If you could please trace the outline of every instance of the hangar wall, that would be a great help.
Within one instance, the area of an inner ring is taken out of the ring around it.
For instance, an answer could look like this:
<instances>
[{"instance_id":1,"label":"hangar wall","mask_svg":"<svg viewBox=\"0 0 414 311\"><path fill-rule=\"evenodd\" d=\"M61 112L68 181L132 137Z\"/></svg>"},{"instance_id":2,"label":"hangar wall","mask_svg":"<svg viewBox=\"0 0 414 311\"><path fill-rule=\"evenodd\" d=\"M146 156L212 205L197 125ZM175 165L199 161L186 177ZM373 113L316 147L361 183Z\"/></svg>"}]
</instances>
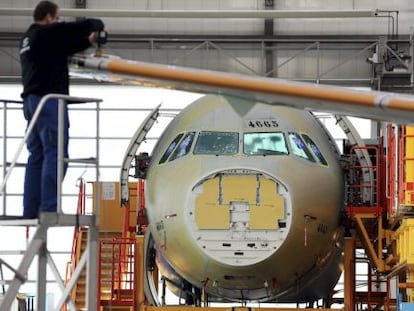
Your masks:
<instances>
[{"instance_id":1,"label":"hangar wall","mask_svg":"<svg viewBox=\"0 0 414 311\"><path fill-rule=\"evenodd\" d=\"M63 10L67 8L85 8L86 15L89 10L107 10L102 17L110 34L109 41L104 52L125 58L209 69L270 76L324 83L380 88L375 66L368 61L378 50L384 49L384 42L393 41L406 56L412 54L412 38L414 23L414 10L408 0L387 1L383 0L315 1L263 1L253 0L231 1L187 1L183 0L165 1L124 1L116 3L109 1L57 1ZM20 73L17 50L18 40L21 33L31 22L31 16L3 16L0 20L0 74L2 81L18 80ZM252 14L265 9L276 10L288 10L294 14L303 11L312 11L317 13L316 18L190 18L191 14L185 18L146 17L134 18L113 17L116 10L127 11L209 11L223 14L241 10ZM350 10L356 12L373 12L371 17L346 17L327 18L326 11L336 12L339 17L341 12ZM0 8L32 8L38 1L3 1ZM74 17L64 17L66 21Z\"/></svg>"}]
</instances>

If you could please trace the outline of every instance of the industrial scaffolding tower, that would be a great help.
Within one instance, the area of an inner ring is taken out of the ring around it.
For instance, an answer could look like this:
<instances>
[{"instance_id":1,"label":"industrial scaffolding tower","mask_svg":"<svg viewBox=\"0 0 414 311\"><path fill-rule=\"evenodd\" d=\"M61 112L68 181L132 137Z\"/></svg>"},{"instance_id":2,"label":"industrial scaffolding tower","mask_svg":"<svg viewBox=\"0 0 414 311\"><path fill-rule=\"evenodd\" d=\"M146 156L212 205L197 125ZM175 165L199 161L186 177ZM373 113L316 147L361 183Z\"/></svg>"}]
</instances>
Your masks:
<instances>
[{"instance_id":1,"label":"industrial scaffolding tower","mask_svg":"<svg viewBox=\"0 0 414 311\"><path fill-rule=\"evenodd\" d=\"M3 199L6 194L6 184L29 135L33 128L45 103L50 99L58 99L58 162L57 177L59 181L57 187L58 200L56 213L41 213L38 219L20 219L1 215L0 226L35 226L36 230L17 269L15 269L9 264L0 258L0 265L4 265L13 272L14 276L0 305L0 311L9 311L21 285L26 282L28 270L37 254L38 258L37 297L36 310L46 310L46 269L48 264L62 293L61 297L55 309L61 311L63 304L67 302L70 310L76 310L70 296L71 290L81 273L82 269L86 266L87 270L87 310L97 310L97 289L95 282L97 273L98 235L99 208L95 207L95 215L71 215L62 213L62 186L65 163L89 163L95 166L96 181L99 182L99 105L102 99L92 98L75 97L59 94L48 94L41 99L32 119L28 126L24 137L18 148L15 156L7 170L4 164L4 176L1 186L1 192ZM82 103L96 103L96 157L77 159L64 158L63 146L64 140L64 104L79 104ZM88 245L82 256L78 265L71 278L65 286L56 266L47 248L47 234L49 227L84 226L89 227ZM99 197L99 188L94 194ZM6 121L6 111L4 111L4 118ZM6 209L4 204L3 214Z\"/></svg>"}]
</instances>

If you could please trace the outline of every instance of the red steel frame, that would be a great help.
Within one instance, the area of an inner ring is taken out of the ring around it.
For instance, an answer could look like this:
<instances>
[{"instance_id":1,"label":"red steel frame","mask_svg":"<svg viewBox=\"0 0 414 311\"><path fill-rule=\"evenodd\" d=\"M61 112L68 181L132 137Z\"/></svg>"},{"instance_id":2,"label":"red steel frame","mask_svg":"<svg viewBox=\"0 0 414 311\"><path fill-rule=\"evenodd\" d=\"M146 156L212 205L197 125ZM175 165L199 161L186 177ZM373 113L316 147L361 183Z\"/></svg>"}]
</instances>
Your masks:
<instances>
[{"instance_id":1,"label":"red steel frame","mask_svg":"<svg viewBox=\"0 0 414 311\"><path fill-rule=\"evenodd\" d=\"M360 189L360 192L364 188L374 188L375 200L375 205L369 206L359 205L355 205L355 202L349 202L348 209L348 213L350 217L357 213L375 213L375 215L380 216L383 210L383 208L380 203L380 202L384 201L380 199L380 184L379 180L381 179L381 158L379 155L378 147L372 146L353 146L350 151L351 155L355 153L355 150L366 150L368 151L373 150L377 164L369 166L367 165L354 165L350 167L350 170L354 169L361 170L368 169L372 169L376 175L375 181L373 186L359 183L352 185L352 188L356 189Z\"/></svg>"}]
</instances>

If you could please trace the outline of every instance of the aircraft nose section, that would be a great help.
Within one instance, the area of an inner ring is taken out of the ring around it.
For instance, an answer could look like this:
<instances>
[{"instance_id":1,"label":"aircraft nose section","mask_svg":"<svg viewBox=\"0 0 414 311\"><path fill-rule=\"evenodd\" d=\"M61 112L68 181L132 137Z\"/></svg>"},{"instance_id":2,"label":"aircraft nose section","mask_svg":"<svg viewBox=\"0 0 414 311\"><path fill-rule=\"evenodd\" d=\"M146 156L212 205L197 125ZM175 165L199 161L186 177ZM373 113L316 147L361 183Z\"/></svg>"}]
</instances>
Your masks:
<instances>
[{"instance_id":1,"label":"aircraft nose section","mask_svg":"<svg viewBox=\"0 0 414 311\"><path fill-rule=\"evenodd\" d=\"M254 264L263 260L272 255L283 243L290 227L292 214L290 197L286 187L276 180L258 171L244 170L233 170L217 173L202 180L192 190L193 204L190 204L190 216L192 234L200 248L211 258L225 264L242 266Z\"/></svg>"}]
</instances>

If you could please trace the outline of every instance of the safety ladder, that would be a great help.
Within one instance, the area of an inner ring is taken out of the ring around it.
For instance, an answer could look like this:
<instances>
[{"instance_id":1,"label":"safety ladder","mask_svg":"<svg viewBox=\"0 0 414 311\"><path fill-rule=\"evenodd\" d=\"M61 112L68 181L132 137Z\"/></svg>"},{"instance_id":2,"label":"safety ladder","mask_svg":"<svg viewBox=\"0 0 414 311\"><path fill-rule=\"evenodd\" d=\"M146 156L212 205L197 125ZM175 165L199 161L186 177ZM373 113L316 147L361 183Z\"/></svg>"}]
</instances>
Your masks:
<instances>
[{"instance_id":1,"label":"safety ladder","mask_svg":"<svg viewBox=\"0 0 414 311\"><path fill-rule=\"evenodd\" d=\"M97 310L97 290L95 284L97 271L98 241L98 230L99 208L95 206L95 215L71 215L62 213L62 185L65 163L85 163L94 164L97 183L99 179L99 116L101 99L93 98L75 97L59 94L48 94L41 99L27 128L23 139L19 145L15 156L5 172L1 187L1 194L4 198L7 182L14 168L26 142L46 102L51 99L57 99L58 103L58 159L57 178L58 182L57 189L58 200L56 213L41 213L38 219L12 219L0 220L0 226L31 226L36 227L33 237L28 246L18 267L14 269L11 265L6 265L14 274L0 305L0 311L9 311L21 285L27 281L27 272L37 254L37 265L38 271L36 301L36 310L46 310L46 274L48 265L54 276L62 294L55 310L61 310L63 305L67 301L70 310L77 310L70 296L71 289L77 280L83 268L87 265L87 310ZM81 104L83 103L96 103L96 156L89 158L73 159L64 157L64 104ZM88 244L69 282L64 284L54 261L47 248L47 234L49 228L63 226L84 226L89 228ZM6 111L3 119L7 120ZM100 191L95 191L97 197ZM6 208L4 204L4 212Z\"/></svg>"}]
</instances>

